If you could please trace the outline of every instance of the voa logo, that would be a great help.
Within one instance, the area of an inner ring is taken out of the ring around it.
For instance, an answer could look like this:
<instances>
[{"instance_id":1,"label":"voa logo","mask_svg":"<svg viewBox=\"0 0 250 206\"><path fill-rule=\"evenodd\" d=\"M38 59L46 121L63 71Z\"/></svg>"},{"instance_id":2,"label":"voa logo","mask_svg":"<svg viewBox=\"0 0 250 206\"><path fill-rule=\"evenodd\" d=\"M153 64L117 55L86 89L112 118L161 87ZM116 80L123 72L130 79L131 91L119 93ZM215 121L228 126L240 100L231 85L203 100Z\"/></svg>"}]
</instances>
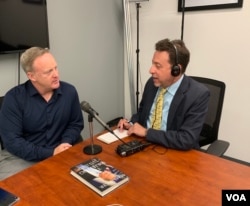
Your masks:
<instances>
[{"instance_id":1,"label":"voa logo","mask_svg":"<svg viewBox=\"0 0 250 206\"><path fill-rule=\"evenodd\" d=\"M228 194L226 193L227 202L228 201L238 201L236 202L241 201L245 201L246 202L247 201L245 195L243 194Z\"/></svg>"},{"instance_id":2,"label":"voa logo","mask_svg":"<svg viewBox=\"0 0 250 206\"><path fill-rule=\"evenodd\" d=\"M250 190L246 190L242 189L244 190L222 190L222 206L250 206Z\"/></svg>"}]
</instances>

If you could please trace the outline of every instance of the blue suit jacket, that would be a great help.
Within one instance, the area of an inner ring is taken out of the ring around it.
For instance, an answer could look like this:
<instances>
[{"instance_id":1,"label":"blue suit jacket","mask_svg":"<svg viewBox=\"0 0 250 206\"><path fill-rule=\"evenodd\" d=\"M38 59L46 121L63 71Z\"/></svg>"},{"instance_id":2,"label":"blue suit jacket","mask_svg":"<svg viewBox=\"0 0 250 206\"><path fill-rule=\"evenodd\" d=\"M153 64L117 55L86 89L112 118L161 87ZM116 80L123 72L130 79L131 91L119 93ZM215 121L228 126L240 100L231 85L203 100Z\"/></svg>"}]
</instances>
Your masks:
<instances>
[{"instance_id":1,"label":"blue suit jacket","mask_svg":"<svg viewBox=\"0 0 250 206\"><path fill-rule=\"evenodd\" d=\"M208 108L208 104L210 93L208 88L189 77L185 75L174 97L170 106L167 124L167 131L157 130L149 128L146 136L146 140L170 148L185 150L192 149L192 148L199 149L199 138L200 134L206 115ZM137 122L143 126L147 128L147 122L154 99L158 89L159 88L154 86L152 78L149 78L145 86L141 102L140 103L138 111L135 115L132 116L131 120L133 123Z\"/></svg>"}]
</instances>

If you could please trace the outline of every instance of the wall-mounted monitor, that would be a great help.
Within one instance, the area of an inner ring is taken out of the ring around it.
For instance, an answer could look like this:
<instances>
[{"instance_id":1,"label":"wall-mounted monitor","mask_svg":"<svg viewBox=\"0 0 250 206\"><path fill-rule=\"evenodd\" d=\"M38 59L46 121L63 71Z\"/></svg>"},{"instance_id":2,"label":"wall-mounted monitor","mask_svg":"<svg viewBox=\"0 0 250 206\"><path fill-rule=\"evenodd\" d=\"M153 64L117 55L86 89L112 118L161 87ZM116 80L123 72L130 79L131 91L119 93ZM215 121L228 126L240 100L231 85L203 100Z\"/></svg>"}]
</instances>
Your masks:
<instances>
[{"instance_id":1,"label":"wall-mounted monitor","mask_svg":"<svg viewBox=\"0 0 250 206\"><path fill-rule=\"evenodd\" d=\"M29 48L33 46L48 47L49 49L48 19L47 21L47 7L46 0L0 0L0 54L15 53L20 53Z\"/></svg>"}]
</instances>

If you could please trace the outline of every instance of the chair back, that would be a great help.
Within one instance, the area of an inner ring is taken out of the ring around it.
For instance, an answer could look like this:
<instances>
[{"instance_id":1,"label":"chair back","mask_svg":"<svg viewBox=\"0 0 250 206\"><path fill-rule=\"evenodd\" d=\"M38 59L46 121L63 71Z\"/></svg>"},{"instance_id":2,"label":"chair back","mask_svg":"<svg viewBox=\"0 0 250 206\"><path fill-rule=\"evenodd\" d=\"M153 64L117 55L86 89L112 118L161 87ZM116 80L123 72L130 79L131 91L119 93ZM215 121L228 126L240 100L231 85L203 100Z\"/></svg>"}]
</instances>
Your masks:
<instances>
[{"instance_id":1,"label":"chair back","mask_svg":"<svg viewBox=\"0 0 250 206\"><path fill-rule=\"evenodd\" d=\"M214 141L218 139L218 135L220 122L224 99L225 90L226 86L224 82L213 79L202 77L191 76L191 78L205 85L210 91L210 97L208 106L208 110L206 118L200 135L200 142L199 140L200 147L213 143Z\"/></svg>"},{"instance_id":2,"label":"chair back","mask_svg":"<svg viewBox=\"0 0 250 206\"><path fill-rule=\"evenodd\" d=\"M4 96L0 96L0 109L1 111L1 107L4 99ZM0 148L3 149L4 149L3 144L1 137L0 135Z\"/></svg>"}]
</instances>

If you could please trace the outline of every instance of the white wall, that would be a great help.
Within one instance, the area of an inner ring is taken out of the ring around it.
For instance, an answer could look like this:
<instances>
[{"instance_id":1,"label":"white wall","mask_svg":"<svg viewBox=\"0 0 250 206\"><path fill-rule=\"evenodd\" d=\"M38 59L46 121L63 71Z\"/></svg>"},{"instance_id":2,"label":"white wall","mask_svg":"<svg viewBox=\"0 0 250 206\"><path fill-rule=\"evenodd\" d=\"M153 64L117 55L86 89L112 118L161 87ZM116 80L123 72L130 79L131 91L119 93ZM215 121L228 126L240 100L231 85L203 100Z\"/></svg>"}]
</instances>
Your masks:
<instances>
[{"instance_id":1,"label":"white wall","mask_svg":"<svg viewBox=\"0 0 250 206\"><path fill-rule=\"evenodd\" d=\"M250 43L249 39L250 35L250 1L244 0L242 9L231 9L211 10L191 12L186 12L185 16L184 37L183 38L191 52L191 60L186 73L189 75L203 76L224 81L226 84L226 92L224 102L224 106L221 121L219 135L219 139L224 139L231 143L226 155L249 162L250 160L250 135L249 131L250 125L250 110L248 109L250 100L250 93L248 85L249 81L250 71L249 67L250 63L249 53ZM142 94L143 87L149 76L148 71L151 65L151 61L154 50L154 45L159 39L168 38L172 39L181 38L181 13L177 13L177 5L178 1L166 0L150 0L145 2L141 2L140 15L139 14L140 36L139 40L140 48L140 55L141 86L140 93ZM133 44L134 52L136 48L136 10L135 3L130 3L132 27ZM126 107L126 116L130 117L130 108ZM127 95L126 100L128 106L129 98ZM136 62L136 55L132 57Z\"/></svg>"}]
</instances>

